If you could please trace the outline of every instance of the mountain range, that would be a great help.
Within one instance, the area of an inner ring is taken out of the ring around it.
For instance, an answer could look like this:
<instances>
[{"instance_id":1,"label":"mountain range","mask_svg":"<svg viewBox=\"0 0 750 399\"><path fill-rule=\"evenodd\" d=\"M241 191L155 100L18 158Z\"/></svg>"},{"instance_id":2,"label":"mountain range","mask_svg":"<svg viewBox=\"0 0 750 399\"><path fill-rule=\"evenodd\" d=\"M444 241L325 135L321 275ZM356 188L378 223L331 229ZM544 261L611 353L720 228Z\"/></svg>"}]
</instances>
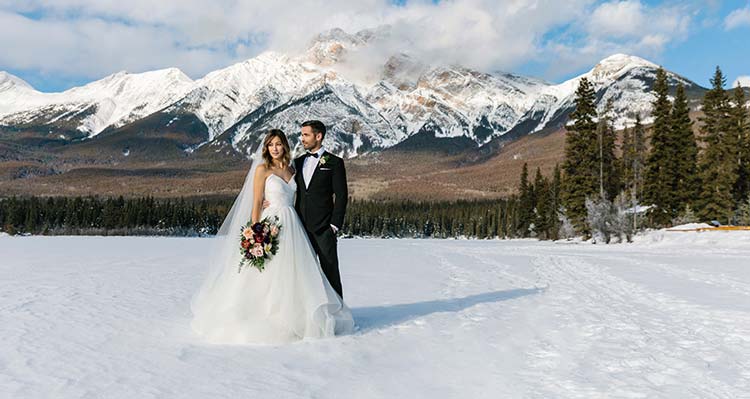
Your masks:
<instances>
[{"instance_id":1,"label":"mountain range","mask_svg":"<svg viewBox=\"0 0 750 399\"><path fill-rule=\"evenodd\" d=\"M367 73L352 73L371 46L389 33L382 29L365 30L352 34L336 29L319 34L301 54L290 55L270 51L193 80L176 68L137 73L119 72L96 81L58 93L42 93L10 73L0 72L0 162L6 162L6 179L61 174L85 165L107 168L150 164L168 165L176 170L195 162L244 165L248 155L269 128L279 128L287 132L296 152L301 151L298 136L300 122L319 118L330 128L325 144L330 151L357 162L370 163L384 153L406 153L431 150L452 153L483 153L490 158L505 145L531 135L542 135L563 129L574 106L574 93L582 77L592 81L597 92L597 106L601 109L611 101L618 129L632 123L637 113L648 123L652 98L651 87L659 65L632 55L616 54L604 59L586 73L558 84L505 72L482 72L458 65L430 65L405 53L393 54L382 62L369 64ZM706 89L678 74L668 71L669 85L685 84L693 108ZM20 173L9 169L8 163L28 169Z\"/></svg>"}]
</instances>

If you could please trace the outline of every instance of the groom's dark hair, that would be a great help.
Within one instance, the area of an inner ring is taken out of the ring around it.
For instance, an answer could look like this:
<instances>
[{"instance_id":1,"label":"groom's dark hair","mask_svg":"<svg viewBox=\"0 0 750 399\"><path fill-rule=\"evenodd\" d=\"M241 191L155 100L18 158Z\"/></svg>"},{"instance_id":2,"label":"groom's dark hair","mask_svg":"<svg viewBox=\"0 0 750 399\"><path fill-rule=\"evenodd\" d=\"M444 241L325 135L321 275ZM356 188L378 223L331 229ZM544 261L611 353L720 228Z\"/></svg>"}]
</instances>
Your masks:
<instances>
[{"instance_id":1,"label":"groom's dark hair","mask_svg":"<svg viewBox=\"0 0 750 399\"><path fill-rule=\"evenodd\" d=\"M325 137L326 131L326 127L321 121L317 120L310 120L302 123L301 127L310 127L314 135L318 133L322 134L323 140Z\"/></svg>"}]
</instances>

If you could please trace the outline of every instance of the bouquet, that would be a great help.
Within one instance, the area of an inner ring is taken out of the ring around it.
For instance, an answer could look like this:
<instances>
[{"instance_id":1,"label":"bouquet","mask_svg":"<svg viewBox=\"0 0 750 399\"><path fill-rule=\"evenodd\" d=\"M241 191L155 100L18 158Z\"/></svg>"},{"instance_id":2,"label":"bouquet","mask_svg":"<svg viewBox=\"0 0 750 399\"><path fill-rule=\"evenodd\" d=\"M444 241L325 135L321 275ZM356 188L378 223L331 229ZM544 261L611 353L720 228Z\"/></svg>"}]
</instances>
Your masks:
<instances>
[{"instance_id":1,"label":"bouquet","mask_svg":"<svg viewBox=\"0 0 750 399\"><path fill-rule=\"evenodd\" d=\"M261 273L264 269L266 260L277 253L279 245L278 236L282 226L278 222L278 217L275 217L271 220L267 217L256 223L249 222L241 228L241 232L240 249L243 256L239 264L238 273L240 273L243 267L250 266L256 267Z\"/></svg>"}]
</instances>

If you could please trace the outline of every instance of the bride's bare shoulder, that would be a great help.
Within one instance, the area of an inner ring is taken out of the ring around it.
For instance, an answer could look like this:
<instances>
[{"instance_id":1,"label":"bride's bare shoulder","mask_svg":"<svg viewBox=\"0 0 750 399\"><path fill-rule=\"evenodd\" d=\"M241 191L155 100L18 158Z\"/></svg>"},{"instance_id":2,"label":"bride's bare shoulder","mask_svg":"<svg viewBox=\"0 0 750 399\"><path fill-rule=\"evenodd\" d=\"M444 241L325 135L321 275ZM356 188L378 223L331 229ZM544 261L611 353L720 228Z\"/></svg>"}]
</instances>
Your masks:
<instances>
[{"instance_id":1,"label":"bride's bare shoulder","mask_svg":"<svg viewBox=\"0 0 750 399\"><path fill-rule=\"evenodd\" d=\"M267 167L266 167L265 163L262 163L258 165L255 171L255 177L265 177L268 173L269 172Z\"/></svg>"}]
</instances>

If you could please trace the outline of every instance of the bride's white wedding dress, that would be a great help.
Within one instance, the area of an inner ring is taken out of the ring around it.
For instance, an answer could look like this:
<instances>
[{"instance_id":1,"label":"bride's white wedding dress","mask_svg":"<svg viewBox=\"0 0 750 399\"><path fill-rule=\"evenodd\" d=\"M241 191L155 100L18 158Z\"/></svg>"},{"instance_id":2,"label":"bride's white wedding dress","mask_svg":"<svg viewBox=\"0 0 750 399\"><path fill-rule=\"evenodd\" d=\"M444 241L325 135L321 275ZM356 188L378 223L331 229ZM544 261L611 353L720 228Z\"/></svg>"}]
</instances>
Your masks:
<instances>
[{"instance_id":1,"label":"bride's white wedding dress","mask_svg":"<svg viewBox=\"0 0 750 399\"><path fill-rule=\"evenodd\" d=\"M255 267L243 267L242 273L236 272L242 256L239 249L239 243L241 214L247 214L246 208L234 209L240 206L251 206L243 196L251 197L252 178L250 174L245 185L222 228L226 236L217 235L219 250L215 251L218 263L193 299L191 306L194 316L191 325L194 331L209 342L234 344L249 343L277 344L295 341L309 337L320 338L353 332L354 324L351 312L329 283L322 270L302 224L294 208L294 198L297 186L293 176L288 182L272 173L265 181L265 197L271 205L263 211L261 218L278 216L281 226L278 252L266 264L265 271L259 272Z\"/></svg>"}]
</instances>

